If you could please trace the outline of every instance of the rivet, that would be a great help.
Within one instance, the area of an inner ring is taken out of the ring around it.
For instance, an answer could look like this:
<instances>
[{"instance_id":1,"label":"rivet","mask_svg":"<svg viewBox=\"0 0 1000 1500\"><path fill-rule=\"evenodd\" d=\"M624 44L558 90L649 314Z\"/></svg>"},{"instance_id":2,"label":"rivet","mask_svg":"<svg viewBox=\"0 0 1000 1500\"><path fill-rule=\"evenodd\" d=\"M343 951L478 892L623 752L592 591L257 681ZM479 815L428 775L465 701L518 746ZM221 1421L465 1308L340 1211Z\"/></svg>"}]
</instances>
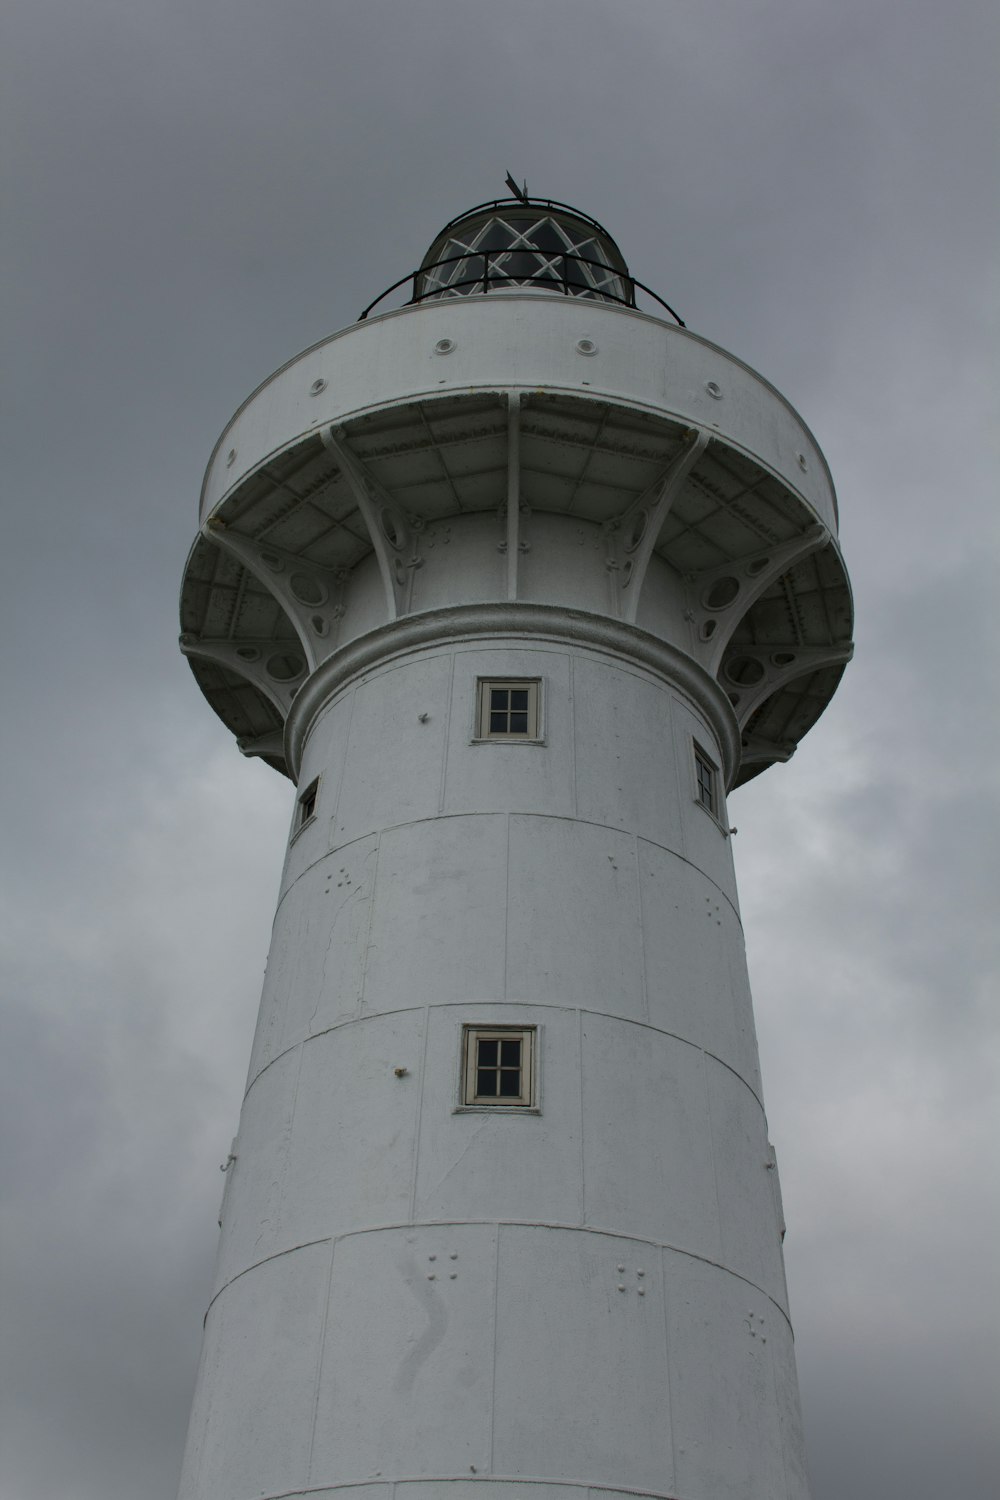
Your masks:
<instances>
[{"instance_id":1,"label":"rivet","mask_svg":"<svg viewBox=\"0 0 1000 1500\"><path fill-rule=\"evenodd\" d=\"M428 1273L426 1279L433 1281L437 1278L434 1273Z\"/></svg>"},{"instance_id":2,"label":"rivet","mask_svg":"<svg viewBox=\"0 0 1000 1500\"><path fill-rule=\"evenodd\" d=\"M636 1273L639 1278L644 1277L645 1273L644 1269L638 1268Z\"/></svg>"},{"instance_id":3,"label":"rivet","mask_svg":"<svg viewBox=\"0 0 1000 1500\"><path fill-rule=\"evenodd\" d=\"M640 1286L637 1290L639 1296L645 1296L645 1288Z\"/></svg>"},{"instance_id":4,"label":"rivet","mask_svg":"<svg viewBox=\"0 0 1000 1500\"><path fill-rule=\"evenodd\" d=\"M457 1279L457 1272L449 1273L449 1279Z\"/></svg>"},{"instance_id":5,"label":"rivet","mask_svg":"<svg viewBox=\"0 0 1000 1500\"><path fill-rule=\"evenodd\" d=\"M619 1273L623 1273L625 1270L624 1264L620 1264L616 1267Z\"/></svg>"},{"instance_id":6,"label":"rivet","mask_svg":"<svg viewBox=\"0 0 1000 1500\"><path fill-rule=\"evenodd\" d=\"M451 1252L448 1257L452 1260L457 1260L458 1256L458 1252Z\"/></svg>"},{"instance_id":7,"label":"rivet","mask_svg":"<svg viewBox=\"0 0 1000 1500\"><path fill-rule=\"evenodd\" d=\"M436 1254L430 1254L428 1257L429 1262L433 1262L437 1259Z\"/></svg>"},{"instance_id":8,"label":"rivet","mask_svg":"<svg viewBox=\"0 0 1000 1500\"><path fill-rule=\"evenodd\" d=\"M624 1284L620 1283L617 1286L617 1290L620 1292L625 1292L626 1288Z\"/></svg>"},{"instance_id":9,"label":"rivet","mask_svg":"<svg viewBox=\"0 0 1000 1500\"><path fill-rule=\"evenodd\" d=\"M807 469L807 461L805 455L802 453L797 453L797 461L800 468L804 473Z\"/></svg>"}]
</instances>

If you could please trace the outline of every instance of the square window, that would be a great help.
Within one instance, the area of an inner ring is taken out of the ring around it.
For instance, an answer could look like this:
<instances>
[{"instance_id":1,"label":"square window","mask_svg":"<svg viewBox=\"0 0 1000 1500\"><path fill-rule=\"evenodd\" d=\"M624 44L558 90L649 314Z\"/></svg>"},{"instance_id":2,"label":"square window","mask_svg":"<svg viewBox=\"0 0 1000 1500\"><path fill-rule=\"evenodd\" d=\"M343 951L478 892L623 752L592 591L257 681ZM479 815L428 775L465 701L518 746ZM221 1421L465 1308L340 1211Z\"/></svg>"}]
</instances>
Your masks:
<instances>
[{"instance_id":1,"label":"square window","mask_svg":"<svg viewBox=\"0 0 1000 1500\"><path fill-rule=\"evenodd\" d=\"M299 797L297 807L296 832L315 817L318 797L319 778L315 778L306 788Z\"/></svg>"},{"instance_id":2,"label":"square window","mask_svg":"<svg viewBox=\"0 0 1000 1500\"><path fill-rule=\"evenodd\" d=\"M540 682L536 679L518 679L494 680L480 679L478 685L477 738L501 740L533 740L539 738L539 696Z\"/></svg>"},{"instance_id":3,"label":"square window","mask_svg":"<svg viewBox=\"0 0 1000 1500\"><path fill-rule=\"evenodd\" d=\"M463 1030L462 1088L461 1102L464 1107L531 1108L535 1105L536 1045L536 1029L532 1027L493 1027L465 1026Z\"/></svg>"},{"instance_id":4,"label":"square window","mask_svg":"<svg viewBox=\"0 0 1000 1500\"><path fill-rule=\"evenodd\" d=\"M696 801L712 815L717 818L720 813L718 770L705 751L695 742L694 747Z\"/></svg>"}]
</instances>

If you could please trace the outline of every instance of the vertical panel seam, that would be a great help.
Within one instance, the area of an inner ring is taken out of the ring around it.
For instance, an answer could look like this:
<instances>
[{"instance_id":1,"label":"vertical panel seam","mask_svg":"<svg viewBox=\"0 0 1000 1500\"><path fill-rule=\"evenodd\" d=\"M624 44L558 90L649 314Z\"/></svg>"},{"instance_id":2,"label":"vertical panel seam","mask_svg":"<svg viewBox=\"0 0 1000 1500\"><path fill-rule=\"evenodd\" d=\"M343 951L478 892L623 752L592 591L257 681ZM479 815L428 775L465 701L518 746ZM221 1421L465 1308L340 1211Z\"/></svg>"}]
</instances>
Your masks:
<instances>
[{"instance_id":1,"label":"vertical panel seam","mask_svg":"<svg viewBox=\"0 0 1000 1500\"><path fill-rule=\"evenodd\" d=\"M438 817L444 813L446 805L447 772L449 760L452 729L452 711L454 699L454 681L457 668L457 654L453 652L451 656L451 670L449 674L445 710L444 746L442 755L438 802Z\"/></svg>"},{"instance_id":2,"label":"vertical panel seam","mask_svg":"<svg viewBox=\"0 0 1000 1500\"><path fill-rule=\"evenodd\" d=\"M510 837L511 813L504 813L506 839L505 860L504 936L503 961L503 999L508 1000L508 977L509 955L510 925L509 919L510 913Z\"/></svg>"},{"instance_id":3,"label":"vertical panel seam","mask_svg":"<svg viewBox=\"0 0 1000 1500\"><path fill-rule=\"evenodd\" d=\"M640 978L642 993L643 1018L648 1023L650 1019L645 926L643 904L643 891L639 858L639 835L635 833L632 837L633 858L635 877L636 912L638 923L641 955Z\"/></svg>"},{"instance_id":4,"label":"vertical panel seam","mask_svg":"<svg viewBox=\"0 0 1000 1500\"><path fill-rule=\"evenodd\" d=\"M716 1208L717 1242L717 1252L720 1258L725 1254L723 1230L723 1220L719 1195L719 1183L716 1156L716 1145L714 1137L714 1124L709 1081L709 1071L707 1067L704 1051L701 1053L701 1069L704 1083L709 1145L711 1161L715 1204Z\"/></svg>"},{"instance_id":5,"label":"vertical panel seam","mask_svg":"<svg viewBox=\"0 0 1000 1500\"><path fill-rule=\"evenodd\" d=\"M288 1162L292 1147L292 1139L298 1104L299 1089L303 1064L305 1041L298 1043L297 1050L298 1054L292 1098L292 1105L286 1132L286 1148L283 1155L279 1171L279 1184L277 1196L277 1219L281 1223L284 1207L286 1182L288 1170Z\"/></svg>"},{"instance_id":6,"label":"vertical panel seam","mask_svg":"<svg viewBox=\"0 0 1000 1500\"><path fill-rule=\"evenodd\" d=\"M572 812L575 820L579 815L579 797L577 771L577 705L575 675L576 657L572 654L568 654L569 672L569 694L570 698L569 709L570 731L570 767L572 794Z\"/></svg>"},{"instance_id":7,"label":"vertical panel seam","mask_svg":"<svg viewBox=\"0 0 1000 1500\"><path fill-rule=\"evenodd\" d=\"M670 1488L676 1492L678 1488L677 1463L673 1417L674 1403L672 1384L672 1373L671 1342L669 1329L668 1286L666 1267L667 1250L661 1246L659 1251L661 1284L663 1303L663 1327L664 1349L667 1374L666 1385L667 1407L667 1425L670 1447Z\"/></svg>"},{"instance_id":8,"label":"vertical panel seam","mask_svg":"<svg viewBox=\"0 0 1000 1500\"><path fill-rule=\"evenodd\" d=\"M497 1222L495 1236L493 1317L492 1338L492 1353L489 1442L489 1472L491 1476L494 1472L496 1402L496 1376L498 1337L499 1273L501 1225Z\"/></svg>"},{"instance_id":9,"label":"vertical panel seam","mask_svg":"<svg viewBox=\"0 0 1000 1500\"><path fill-rule=\"evenodd\" d=\"M582 1228L587 1224L585 1132L584 1090L583 1010L577 1007L578 1029L578 1074L580 1125L580 1222Z\"/></svg>"},{"instance_id":10,"label":"vertical panel seam","mask_svg":"<svg viewBox=\"0 0 1000 1500\"><path fill-rule=\"evenodd\" d=\"M409 1200L409 1218L411 1223L415 1220L415 1215L423 1106L423 1097L429 1029L429 1007L424 1006L423 1011L423 1022L424 1032L421 1053L419 1087L417 1091L417 1117L414 1135L413 1156L411 1166L411 1180Z\"/></svg>"},{"instance_id":11,"label":"vertical panel seam","mask_svg":"<svg viewBox=\"0 0 1000 1500\"><path fill-rule=\"evenodd\" d=\"M349 757L351 736L357 691L357 687L353 686L350 692L348 706L348 720L344 743L344 749L337 781L332 817L332 821L334 828L334 840L328 840L328 854L336 847L336 832L343 781Z\"/></svg>"},{"instance_id":12,"label":"vertical panel seam","mask_svg":"<svg viewBox=\"0 0 1000 1500\"><path fill-rule=\"evenodd\" d=\"M316 1372L312 1422L306 1471L306 1483L311 1486L313 1481L313 1466L315 1439L318 1423L318 1413L325 1353L326 1336L332 1287L332 1275L336 1244L336 1240L331 1238L329 1245L330 1250L326 1297L323 1311Z\"/></svg>"},{"instance_id":13,"label":"vertical panel seam","mask_svg":"<svg viewBox=\"0 0 1000 1500\"><path fill-rule=\"evenodd\" d=\"M381 850L382 829L375 835L374 865L372 880L371 898L368 907L368 915L365 940L364 958L362 968L360 992L358 996L355 1015L359 1017L364 1013L365 997L371 948L372 929L377 899L377 890Z\"/></svg>"}]
</instances>

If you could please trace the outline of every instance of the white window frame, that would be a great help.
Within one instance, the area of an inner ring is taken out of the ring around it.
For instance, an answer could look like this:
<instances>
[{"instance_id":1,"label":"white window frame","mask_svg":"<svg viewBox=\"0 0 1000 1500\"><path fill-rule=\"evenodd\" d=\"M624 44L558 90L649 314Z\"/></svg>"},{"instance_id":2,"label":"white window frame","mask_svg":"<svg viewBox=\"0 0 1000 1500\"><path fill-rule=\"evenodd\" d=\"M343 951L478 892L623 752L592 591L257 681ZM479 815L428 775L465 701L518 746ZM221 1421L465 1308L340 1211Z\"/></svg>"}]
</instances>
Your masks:
<instances>
[{"instance_id":1,"label":"white window frame","mask_svg":"<svg viewBox=\"0 0 1000 1500\"><path fill-rule=\"evenodd\" d=\"M321 776L317 776L306 786L296 799L295 824L293 832L293 841L306 828L316 821L321 780ZM307 807L311 808L307 813Z\"/></svg>"},{"instance_id":2,"label":"white window frame","mask_svg":"<svg viewBox=\"0 0 1000 1500\"><path fill-rule=\"evenodd\" d=\"M482 677L477 679L475 719L473 741L479 743L519 744L543 742L542 723L542 679L530 677ZM508 733L490 730L490 694L492 689L528 689L528 729L526 733Z\"/></svg>"},{"instance_id":3,"label":"white window frame","mask_svg":"<svg viewBox=\"0 0 1000 1500\"><path fill-rule=\"evenodd\" d=\"M476 1022L463 1024L461 1031L461 1063L459 1101L456 1112L512 1113L539 1113L539 1028L535 1025L490 1024ZM476 1094L478 1059L477 1043L482 1040L514 1040L521 1040L521 1093L517 1096L480 1096Z\"/></svg>"},{"instance_id":4,"label":"white window frame","mask_svg":"<svg viewBox=\"0 0 1000 1500\"><path fill-rule=\"evenodd\" d=\"M713 819L721 828L726 827L723 820L725 809L721 769L715 760L698 740L692 739L693 799L698 807ZM703 765L710 774L710 782L712 801L711 805L703 799L701 778L699 772Z\"/></svg>"}]
</instances>

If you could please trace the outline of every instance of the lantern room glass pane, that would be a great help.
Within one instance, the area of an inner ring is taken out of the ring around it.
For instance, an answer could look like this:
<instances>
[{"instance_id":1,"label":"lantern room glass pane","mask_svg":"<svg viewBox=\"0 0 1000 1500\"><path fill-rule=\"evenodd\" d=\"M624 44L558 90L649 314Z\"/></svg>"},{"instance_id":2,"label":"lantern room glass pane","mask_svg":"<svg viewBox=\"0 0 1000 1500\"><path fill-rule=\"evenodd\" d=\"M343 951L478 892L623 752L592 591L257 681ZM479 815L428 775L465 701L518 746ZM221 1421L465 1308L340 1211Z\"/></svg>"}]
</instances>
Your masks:
<instances>
[{"instance_id":1,"label":"lantern room glass pane","mask_svg":"<svg viewBox=\"0 0 1000 1500\"><path fill-rule=\"evenodd\" d=\"M415 301L532 286L582 297L634 305L631 284L616 253L590 227L566 215L537 208L510 209L484 217L474 217L454 227L450 235L434 247L416 279Z\"/></svg>"}]
</instances>

